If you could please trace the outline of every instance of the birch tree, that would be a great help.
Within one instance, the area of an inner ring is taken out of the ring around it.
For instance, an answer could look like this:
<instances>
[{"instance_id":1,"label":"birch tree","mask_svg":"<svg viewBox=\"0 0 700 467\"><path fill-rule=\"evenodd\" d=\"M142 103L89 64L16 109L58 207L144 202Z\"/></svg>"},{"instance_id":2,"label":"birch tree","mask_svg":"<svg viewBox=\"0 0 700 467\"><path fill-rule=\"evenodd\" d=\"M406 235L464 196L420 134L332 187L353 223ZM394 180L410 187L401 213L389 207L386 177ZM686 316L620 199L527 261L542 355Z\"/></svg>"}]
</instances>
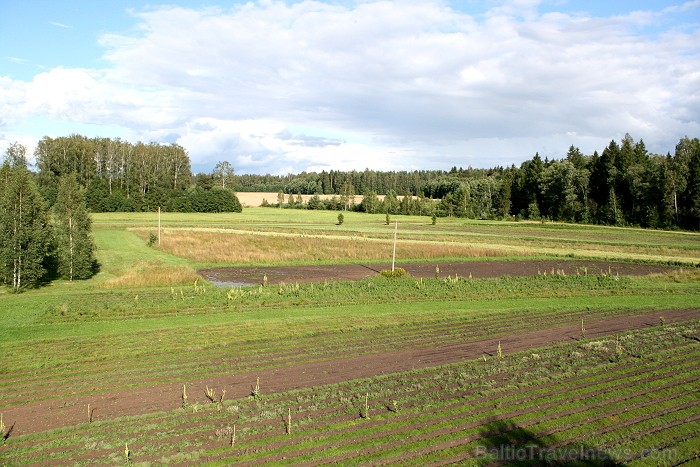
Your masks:
<instances>
[{"instance_id":1,"label":"birch tree","mask_svg":"<svg viewBox=\"0 0 700 467\"><path fill-rule=\"evenodd\" d=\"M28 170L12 153L12 146L8 151L3 170L7 182L2 191L0 204L0 278L15 291L38 286L46 273L44 265L51 251L51 232L44 203Z\"/></svg>"},{"instance_id":2,"label":"birch tree","mask_svg":"<svg viewBox=\"0 0 700 467\"><path fill-rule=\"evenodd\" d=\"M77 279L87 279L93 274L95 262L94 254L95 246L90 233L91 223L84 200L83 190L78 183L75 173L61 177L58 190L57 201L54 207L56 222L56 243L59 262L58 271L61 277L70 281Z\"/></svg>"}]
</instances>

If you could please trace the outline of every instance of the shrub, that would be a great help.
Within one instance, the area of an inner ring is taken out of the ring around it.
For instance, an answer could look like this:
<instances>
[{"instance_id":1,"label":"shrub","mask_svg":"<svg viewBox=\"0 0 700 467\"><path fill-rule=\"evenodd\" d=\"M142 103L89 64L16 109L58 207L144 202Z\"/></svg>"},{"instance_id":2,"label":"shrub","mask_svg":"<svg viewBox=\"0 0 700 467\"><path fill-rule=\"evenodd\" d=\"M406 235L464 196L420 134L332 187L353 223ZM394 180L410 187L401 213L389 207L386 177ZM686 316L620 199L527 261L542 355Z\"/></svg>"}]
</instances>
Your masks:
<instances>
[{"instance_id":1,"label":"shrub","mask_svg":"<svg viewBox=\"0 0 700 467\"><path fill-rule=\"evenodd\" d=\"M338 223L338 225L342 225L344 221L344 217L343 213L339 213L337 217Z\"/></svg>"},{"instance_id":2,"label":"shrub","mask_svg":"<svg viewBox=\"0 0 700 467\"><path fill-rule=\"evenodd\" d=\"M242 212L242 206L237 196L230 190L219 188L214 188L207 190L196 187L192 189L173 197L168 200L167 210L177 212Z\"/></svg>"},{"instance_id":3,"label":"shrub","mask_svg":"<svg viewBox=\"0 0 700 467\"><path fill-rule=\"evenodd\" d=\"M409 276L409 275L405 269L398 267L393 270L382 270L380 271L380 275L387 278L396 278L405 277Z\"/></svg>"},{"instance_id":4,"label":"shrub","mask_svg":"<svg viewBox=\"0 0 700 467\"><path fill-rule=\"evenodd\" d=\"M158 242L158 238L156 234L152 233L150 233L149 236L147 243L148 246L151 247Z\"/></svg>"}]
</instances>

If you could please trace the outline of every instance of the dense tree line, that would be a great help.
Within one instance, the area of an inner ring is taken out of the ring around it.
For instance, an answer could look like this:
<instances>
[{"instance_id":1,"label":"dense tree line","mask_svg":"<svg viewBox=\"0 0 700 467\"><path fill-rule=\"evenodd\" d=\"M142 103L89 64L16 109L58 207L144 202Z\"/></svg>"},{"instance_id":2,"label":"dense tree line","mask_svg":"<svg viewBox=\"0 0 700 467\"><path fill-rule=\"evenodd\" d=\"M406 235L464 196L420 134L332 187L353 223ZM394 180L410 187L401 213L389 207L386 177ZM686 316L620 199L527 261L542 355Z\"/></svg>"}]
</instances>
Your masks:
<instances>
[{"instance_id":1,"label":"dense tree line","mask_svg":"<svg viewBox=\"0 0 700 467\"><path fill-rule=\"evenodd\" d=\"M585 156L572 145L563 160L543 161L538 155L522 164L519 169L511 168L512 173L502 178L510 183L511 199L510 214L533 218L543 217L558 220L617 225L638 225L643 227L700 229L700 139L682 138L677 145L674 154L658 155L648 153L643 141L636 142L627 134L620 143L612 140L602 153Z\"/></svg>"},{"instance_id":2,"label":"dense tree line","mask_svg":"<svg viewBox=\"0 0 700 467\"><path fill-rule=\"evenodd\" d=\"M685 137L679 141L673 154L661 155L649 153L643 141L635 142L629 134L619 142L612 140L600 154L585 155L572 145L562 159L544 160L537 154L517 167L482 169L452 169L447 171L382 172L370 171L304 173L282 177L246 175L236 177L236 183L242 191L263 187L286 194L334 194L339 198L324 201L315 197L305 205L299 201L279 202L274 206L316 209L348 209L377 212L482 218L550 219L560 221L666 228L700 229L700 140ZM356 194L364 194L366 201L359 204L348 202ZM376 200L377 195L388 195L384 201Z\"/></svg>"},{"instance_id":3,"label":"dense tree line","mask_svg":"<svg viewBox=\"0 0 700 467\"><path fill-rule=\"evenodd\" d=\"M219 162L210 174L192 174L188 154L181 146L124 142L120 139L94 138L72 135L68 137L41 139L35 153L38 172L36 179L39 191L51 207L58 196L58 178L75 173L77 183L85 188L85 200L90 211L140 211L157 209L191 212L241 211L233 190L279 192L283 195L316 194L334 194L338 199L326 200L317 197L305 204L299 199L277 199L276 206L317 209L333 209L478 218L522 218L666 228L700 229L700 144L697 139L682 138L672 154L661 155L648 153L643 141L636 142L628 134L619 142L613 140L602 152L585 155L573 145L562 159L544 160L537 154L519 166L479 169L454 167L448 171L340 171L306 172L284 176L236 174L228 161ZM356 195L364 195L365 202L354 203Z\"/></svg>"},{"instance_id":4,"label":"dense tree line","mask_svg":"<svg viewBox=\"0 0 700 467\"><path fill-rule=\"evenodd\" d=\"M374 192L367 192L359 199L354 195L347 194L323 198L318 194L314 194L307 202L303 201L301 195L285 195L281 190L277 196L277 203L271 203L264 198L262 207L270 207L290 209L333 210L342 211L347 210L371 213L406 214L411 215L432 215L435 211L435 203L431 200L422 196L416 197L410 195L398 196L393 190L381 197Z\"/></svg>"},{"instance_id":5,"label":"dense tree line","mask_svg":"<svg viewBox=\"0 0 700 467\"><path fill-rule=\"evenodd\" d=\"M69 280L89 278L95 271L97 266L94 255L94 245L90 233L90 221L81 189L74 173L59 178L54 209L50 210L35 183L34 176L27 168L26 148L16 144L9 147L0 170L0 282L17 291L36 286L54 277L61 277Z\"/></svg>"},{"instance_id":6,"label":"dense tree line","mask_svg":"<svg viewBox=\"0 0 700 467\"><path fill-rule=\"evenodd\" d=\"M53 205L57 198L58 179L69 174L75 174L77 183L86 188L84 196L90 212L109 212L152 211L158 209L187 212L241 212L241 206L233 190L233 169L229 162L220 162L212 173L193 176L189 156L184 148L176 144L139 143L133 144L120 139L100 138L89 138L79 135L55 138L45 137L37 145L35 156L38 171L37 182L40 191L49 204Z\"/></svg>"},{"instance_id":7,"label":"dense tree line","mask_svg":"<svg viewBox=\"0 0 700 467\"><path fill-rule=\"evenodd\" d=\"M415 196L422 195L436 199L441 197L446 193L434 191L436 187L432 184L437 180L446 176L456 177L460 179L471 178L491 175L502 172L503 168L489 169L465 169L453 167L449 172L428 170L381 172L367 169L363 171L339 171L305 172L281 176L244 174L235 176L235 183L238 190L242 192L275 192L282 191L286 194L300 194L311 195L316 194L341 195L344 187L351 185L357 194L362 194L369 191L384 195L392 191L399 193L410 193Z\"/></svg>"}]
</instances>

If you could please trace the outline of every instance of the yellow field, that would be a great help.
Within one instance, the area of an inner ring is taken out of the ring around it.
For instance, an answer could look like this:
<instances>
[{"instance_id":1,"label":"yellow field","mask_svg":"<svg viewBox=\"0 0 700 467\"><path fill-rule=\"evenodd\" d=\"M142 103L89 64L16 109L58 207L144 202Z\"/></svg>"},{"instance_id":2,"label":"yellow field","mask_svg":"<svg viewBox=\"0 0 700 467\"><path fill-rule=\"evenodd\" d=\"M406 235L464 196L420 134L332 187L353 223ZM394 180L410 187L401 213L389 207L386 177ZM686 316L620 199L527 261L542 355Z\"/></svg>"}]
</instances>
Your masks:
<instances>
[{"instance_id":1,"label":"yellow field","mask_svg":"<svg viewBox=\"0 0 700 467\"><path fill-rule=\"evenodd\" d=\"M265 199L269 204L276 204L277 202L278 193L270 192L238 192L236 194L243 207L259 207ZM318 196L323 200L330 199L334 197L339 197L339 195L327 195L323 194ZM363 195L355 195L354 200L355 204L361 203L363 199ZM301 195L303 202L306 203L315 195ZM290 194L284 194L285 203L288 202ZM383 200L384 195L377 195L378 200ZM295 202L299 195L293 195ZM401 195L397 199L402 200Z\"/></svg>"}]
</instances>

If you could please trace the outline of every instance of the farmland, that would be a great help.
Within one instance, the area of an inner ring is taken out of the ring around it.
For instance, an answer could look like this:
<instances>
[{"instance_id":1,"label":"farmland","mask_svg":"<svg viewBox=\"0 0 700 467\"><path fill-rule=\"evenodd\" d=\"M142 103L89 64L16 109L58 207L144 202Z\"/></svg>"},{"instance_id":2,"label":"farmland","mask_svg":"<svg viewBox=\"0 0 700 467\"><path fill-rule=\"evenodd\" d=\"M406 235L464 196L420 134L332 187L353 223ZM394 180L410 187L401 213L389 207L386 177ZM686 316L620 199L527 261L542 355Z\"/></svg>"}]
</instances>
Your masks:
<instances>
[{"instance_id":1,"label":"farmland","mask_svg":"<svg viewBox=\"0 0 700 467\"><path fill-rule=\"evenodd\" d=\"M236 214L162 214L161 245L147 246L150 234L157 233L155 213L93 214L94 231L101 271L90 281L60 282L21 294L1 293L0 407L7 437L0 449L0 465L92 464L135 464L392 463L409 465L457 462L481 465L525 452L555 461L571 457L644 465L671 464L697 458L700 432L698 387L700 323L700 234L561 224L440 219L436 226L426 217L394 216L388 226L384 216L348 212L342 225L336 225L336 213L259 208ZM395 221L398 225L397 261L407 267L436 269L430 277L385 278L373 273L357 280L304 282L300 276L238 288L216 287L198 276L199 269L218 267L284 267L344 264L387 264L391 262ZM464 261L476 264L576 261L574 268L546 267L526 276L471 277L447 272L446 264ZM655 269L654 274L629 276L614 273L615 260Z\"/></svg>"}]
</instances>

